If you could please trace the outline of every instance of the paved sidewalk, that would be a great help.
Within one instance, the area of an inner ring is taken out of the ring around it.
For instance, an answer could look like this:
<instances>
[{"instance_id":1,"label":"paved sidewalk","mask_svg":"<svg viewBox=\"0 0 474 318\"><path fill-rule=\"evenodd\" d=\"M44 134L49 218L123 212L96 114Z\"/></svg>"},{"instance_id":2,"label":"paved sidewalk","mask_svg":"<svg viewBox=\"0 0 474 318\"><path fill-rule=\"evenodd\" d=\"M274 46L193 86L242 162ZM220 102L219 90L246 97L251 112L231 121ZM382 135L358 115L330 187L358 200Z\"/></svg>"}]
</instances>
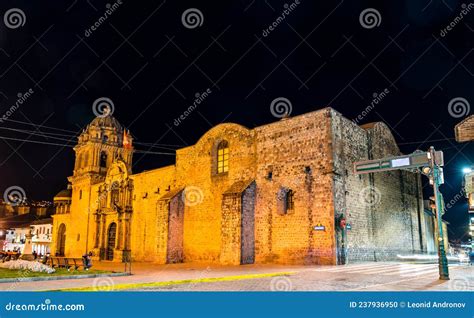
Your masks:
<instances>
[{"instance_id":1,"label":"paved sidewalk","mask_svg":"<svg viewBox=\"0 0 474 318\"><path fill-rule=\"evenodd\" d=\"M0 284L0 290L23 291L40 291L81 288L92 290L128 290L184 291L317 291L385 290L390 291L426 290L474 290L474 282L473 267L456 265L450 266L451 281L438 281L438 268L436 264L413 264L390 262L383 263L370 263L354 264L343 266L298 266L264 265L223 266L200 264L181 264L159 265L148 263L137 263L132 265L132 276L118 277L103 277L92 279L61 280L55 281L6 283ZM124 270L123 264L102 262L93 265L97 269L120 271Z\"/></svg>"},{"instance_id":2,"label":"paved sidewalk","mask_svg":"<svg viewBox=\"0 0 474 318\"><path fill-rule=\"evenodd\" d=\"M120 277L103 277L87 279L71 279L51 281L31 282L0 283L0 290L17 291L42 291L91 287L101 290L113 290L113 286L123 284L134 284L175 281L192 280L200 280L208 278L219 278L235 276L282 273L292 272L303 270L308 267L302 266L257 265L231 266L225 266L201 264L176 264L160 265L149 263L134 263L132 266L132 275ZM100 262L102 263L95 262L94 269L118 271L124 272L124 265L120 263Z\"/></svg>"}]
</instances>

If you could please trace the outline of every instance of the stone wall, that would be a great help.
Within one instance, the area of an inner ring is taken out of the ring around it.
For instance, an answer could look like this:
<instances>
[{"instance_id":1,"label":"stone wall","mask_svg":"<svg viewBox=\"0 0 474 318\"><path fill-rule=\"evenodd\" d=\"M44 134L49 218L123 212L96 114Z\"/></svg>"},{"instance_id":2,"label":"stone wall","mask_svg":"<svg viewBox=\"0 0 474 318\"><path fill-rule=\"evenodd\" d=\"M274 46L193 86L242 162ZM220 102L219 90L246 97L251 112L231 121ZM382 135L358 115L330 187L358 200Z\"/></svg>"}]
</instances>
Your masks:
<instances>
[{"instance_id":1,"label":"stone wall","mask_svg":"<svg viewBox=\"0 0 474 318\"><path fill-rule=\"evenodd\" d=\"M403 171L382 172L364 175L355 175L353 171L353 162L400 155L400 152L390 131L384 124L378 123L359 127L338 113L333 111L333 121L335 164L335 180L336 212L344 214L351 229L346 231L346 237L347 257L349 261L369 261L391 259L395 258L397 254L406 254L420 251L422 246L420 235L420 228L424 224L420 179L419 175Z\"/></svg>"},{"instance_id":2,"label":"stone wall","mask_svg":"<svg viewBox=\"0 0 474 318\"><path fill-rule=\"evenodd\" d=\"M354 175L352 166L355 161L400 154L389 129L381 123L361 128L329 107L321 110L271 123L251 130L236 124L220 124L204 134L195 145L177 150L175 165L149 171L129 176L133 184L131 223L131 247L133 260L161 263L178 262L207 262L238 265L242 263L335 264L343 240L336 232L335 217L343 212L353 229L347 232L348 261L389 259L398 253L419 251L423 242L419 229L421 189L418 176L404 172L393 172L359 176ZM79 256L92 248L98 231L93 217L98 205L98 190L103 180L85 177L74 179L71 214L54 215L55 232L61 222L67 225L66 256ZM230 156L228 172L217 173L217 145L224 140L228 143ZM114 208L110 207L102 216L105 220L104 229L99 229L103 236L111 222L119 222ZM292 193L293 202L290 207L281 204L281 194ZM316 225L324 227L323 231L313 229Z\"/></svg>"},{"instance_id":3,"label":"stone wall","mask_svg":"<svg viewBox=\"0 0 474 318\"><path fill-rule=\"evenodd\" d=\"M175 190L175 166L169 166L162 168L153 170L130 176L133 181L133 197L132 202L133 206L131 236L131 242L132 258L135 260L165 263L167 246L169 202L170 198L166 200L161 200L162 197L167 195Z\"/></svg>"},{"instance_id":4,"label":"stone wall","mask_svg":"<svg viewBox=\"0 0 474 318\"><path fill-rule=\"evenodd\" d=\"M474 115L471 115L455 126L455 132L456 140L459 142L466 142L473 141L474 139Z\"/></svg>"},{"instance_id":5,"label":"stone wall","mask_svg":"<svg viewBox=\"0 0 474 318\"><path fill-rule=\"evenodd\" d=\"M267 125L255 128L257 139L257 196L255 217L256 227L256 263L263 263L268 262L292 264L291 263L333 264L335 260L334 253L335 244L334 237L334 213L332 191L332 177L331 134L328 108L319 111L283 120ZM294 196L294 209L285 214L278 213L277 195L282 188L292 189ZM317 232L312 229L315 224L323 224L327 231Z\"/></svg>"}]
</instances>

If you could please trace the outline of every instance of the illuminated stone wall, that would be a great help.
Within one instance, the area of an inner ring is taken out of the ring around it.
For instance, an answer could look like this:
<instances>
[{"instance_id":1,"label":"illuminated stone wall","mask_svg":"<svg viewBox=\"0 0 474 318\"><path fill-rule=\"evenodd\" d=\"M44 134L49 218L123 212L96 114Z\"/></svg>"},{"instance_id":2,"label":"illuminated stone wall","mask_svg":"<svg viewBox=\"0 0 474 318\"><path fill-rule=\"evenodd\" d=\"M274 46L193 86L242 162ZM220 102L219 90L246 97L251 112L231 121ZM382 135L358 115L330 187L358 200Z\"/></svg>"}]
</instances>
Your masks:
<instances>
[{"instance_id":1,"label":"illuminated stone wall","mask_svg":"<svg viewBox=\"0 0 474 318\"><path fill-rule=\"evenodd\" d=\"M360 177L352 174L353 161L398 154L398 149L389 130L382 123L362 129L329 107L314 112L282 120L252 129L235 124L222 124L213 128L201 137L195 145L177 150L175 165L130 175L122 170L131 170L131 160L127 158L124 169L116 161L112 161L107 171L94 172L73 178L73 192L71 213L54 215L54 240L57 236L58 226L63 223L67 226L66 255L76 257L91 249L97 258L99 252L95 241L107 242L107 230L112 222L117 223L119 230L113 260L120 261L127 237L119 233L129 233L129 245L134 260L161 263L184 261L229 264L256 263L309 264L335 264L337 251L341 249L341 241L337 241L335 217L338 213L344 213L353 228L348 232L345 244L349 249L348 260L367 260L391 258L396 253L420 250L417 209L420 191L417 177L407 173L394 172ZM129 177L131 184L130 230L126 232L126 219L120 219L127 207L98 204L101 200L110 201L110 192L98 191L114 181L125 182ZM230 155L228 172L217 173L217 146L223 141L227 142ZM361 200L360 192L370 185L380 192L379 202L372 206ZM292 190L294 201L293 209L282 210L278 195ZM99 227L94 217L97 211L101 212L102 222ZM322 232L313 228L317 225L323 227ZM99 197L99 193L105 193L106 198Z\"/></svg>"},{"instance_id":2,"label":"illuminated stone wall","mask_svg":"<svg viewBox=\"0 0 474 318\"><path fill-rule=\"evenodd\" d=\"M350 227L346 232L346 240L347 256L349 261L360 260L370 261L392 259L398 254L409 254L426 248L426 238L420 238L420 232L423 236L424 218L420 177L412 173L399 171L385 172L356 176L353 171L353 162L401 155L391 132L383 123L370 124L360 127L336 112L333 112L333 122L335 162L334 176L335 180L336 212L344 214ZM342 234L338 232L339 240Z\"/></svg>"},{"instance_id":3,"label":"illuminated stone wall","mask_svg":"<svg viewBox=\"0 0 474 318\"><path fill-rule=\"evenodd\" d=\"M455 132L456 140L459 142L466 142L473 141L474 139L474 115L471 115L455 126Z\"/></svg>"}]
</instances>

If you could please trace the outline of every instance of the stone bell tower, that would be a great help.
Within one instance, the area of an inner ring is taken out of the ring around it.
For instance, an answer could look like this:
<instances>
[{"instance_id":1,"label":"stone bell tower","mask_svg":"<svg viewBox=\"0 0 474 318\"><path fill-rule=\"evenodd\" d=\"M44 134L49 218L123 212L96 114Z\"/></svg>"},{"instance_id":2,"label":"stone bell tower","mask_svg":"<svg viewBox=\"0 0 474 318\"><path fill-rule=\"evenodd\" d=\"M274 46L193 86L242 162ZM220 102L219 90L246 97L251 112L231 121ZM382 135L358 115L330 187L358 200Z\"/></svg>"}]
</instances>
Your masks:
<instances>
[{"instance_id":1,"label":"stone bell tower","mask_svg":"<svg viewBox=\"0 0 474 318\"><path fill-rule=\"evenodd\" d=\"M61 223L65 225L65 255L79 256L91 251L94 247L95 236L105 231L97 231L96 224L105 224L106 217L98 212L102 199L114 203L113 208L120 203L111 199L112 195L111 191L106 191L102 196L93 185L105 183L108 173L114 172L114 167L120 164L121 170L127 175L131 174L133 149L131 136L127 130L123 128L110 112L105 112L104 114L95 118L82 132L78 138L78 142L74 149L76 158L73 173L68 179L72 187L70 214L59 215L55 217L54 233L58 233ZM122 204L120 212L125 215L130 215L129 210ZM119 192L115 197L124 198L124 192ZM123 232L119 227L119 236ZM113 209L107 213L112 213ZM125 183L124 187L129 186ZM119 226L123 224L118 222Z\"/></svg>"},{"instance_id":2,"label":"stone bell tower","mask_svg":"<svg viewBox=\"0 0 474 318\"><path fill-rule=\"evenodd\" d=\"M128 131L122 127L110 113L103 116L95 118L80 135L78 139L78 144L74 148L76 160L73 175L70 179L72 183L77 180L87 176L92 178L92 183L101 182L105 177L108 169L114 160L121 159L126 165L129 172L131 172L133 148L132 145L132 139Z\"/></svg>"}]
</instances>

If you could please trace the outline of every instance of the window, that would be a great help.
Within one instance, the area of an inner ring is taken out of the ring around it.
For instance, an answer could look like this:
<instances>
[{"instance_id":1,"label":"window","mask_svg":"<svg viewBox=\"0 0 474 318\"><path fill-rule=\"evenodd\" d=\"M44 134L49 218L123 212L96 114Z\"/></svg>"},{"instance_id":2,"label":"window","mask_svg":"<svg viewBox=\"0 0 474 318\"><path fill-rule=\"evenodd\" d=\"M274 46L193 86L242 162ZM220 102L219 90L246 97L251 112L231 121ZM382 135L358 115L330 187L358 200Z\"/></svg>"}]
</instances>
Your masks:
<instances>
[{"instance_id":1,"label":"window","mask_svg":"<svg viewBox=\"0 0 474 318\"><path fill-rule=\"evenodd\" d=\"M107 154L105 152L101 152L100 157L100 167L106 168L107 162Z\"/></svg>"},{"instance_id":2,"label":"window","mask_svg":"<svg viewBox=\"0 0 474 318\"><path fill-rule=\"evenodd\" d=\"M82 199L82 190L80 190L79 193L79 199Z\"/></svg>"},{"instance_id":3,"label":"window","mask_svg":"<svg viewBox=\"0 0 474 318\"><path fill-rule=\"evenodd\" d=\"M217 148L217 173L219 174L228 172L229 168L229 148L228 143L227 141L224 141L220 142Z\"/></svg>"},{"instance_id":4,"label":"window","mask_svg":"<svg viewBox=\"0 0 474 318\"><path fill-rule=\"evenodd\" d=\"M288 188L285 187L281 187L277 194L277 212L282 215L286 215L287 214L294 211L294 191Z\"/></svg>"},{"instance_id":5,"label":"window","mask_svg":"<svg viewBox=\"0 0 474 318\"><path fill-rule=\"evenodd\" d=\"M286 206L287 210L291 210L290 211L294 210L294 194L293 190L289 189L287 192L286 197Z\"/></svg>"}]
</instances>

